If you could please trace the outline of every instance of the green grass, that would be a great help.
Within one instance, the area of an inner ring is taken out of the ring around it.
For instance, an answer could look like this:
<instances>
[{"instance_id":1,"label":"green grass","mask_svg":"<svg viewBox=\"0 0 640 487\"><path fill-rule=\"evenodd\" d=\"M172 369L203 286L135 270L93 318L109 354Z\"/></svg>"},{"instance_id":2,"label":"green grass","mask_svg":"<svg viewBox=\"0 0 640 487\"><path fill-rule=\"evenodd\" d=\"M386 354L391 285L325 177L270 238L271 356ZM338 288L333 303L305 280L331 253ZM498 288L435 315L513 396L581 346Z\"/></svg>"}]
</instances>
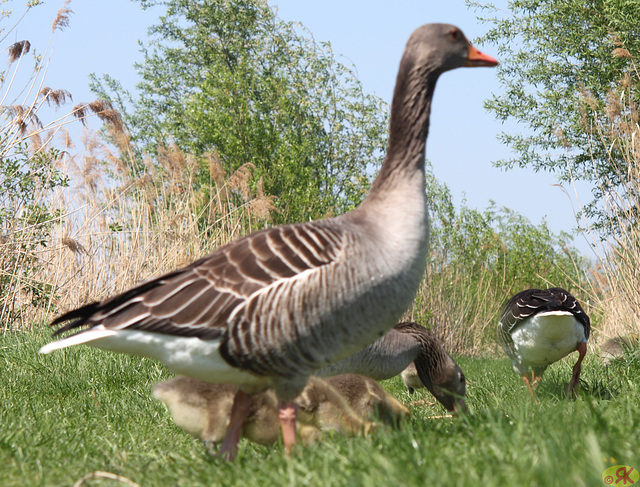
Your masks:
<instances>
[{"instance_id":1,"label":"green grass","mask_svg":"<svg viewBox=\"0 0 640 487\"><path fill-rule=\"evenodd\" d=\"M399 431L381 431L368 438L328 437L287 460L279 447L267 448L243 442L237 462L230 464L209 456L201 444L174 425L163 405L151 397L151 385L170 376L162 366L145 359L107 353L87 347L78 347L45 356L37 354L38 348L49 340L49 331L6 333L0 337L0 486L71 486L84 475L97 470L119 474L143 486L228 486L303 485L326 486L408 486L447 485L502 486L604 485L601 474L606 467L618 463L640 468L640 366L637 361L613 366L607 371L594 356L586 358L583 370L584 393L575 400L564 399L562 392L570 376L571 361L566 360L550 368L537 392L540 403L535 406L506 359L462 359L458 360L469 380L468 399L470 414L462 420L424 418L443 411L437 407L412 407L412 422ZM384 385L405 403L425 396L420 391L409 397L397 377ZM112 480L88 480L84 485L99 486L122 485Z\"/></svg>"}]
</instances>

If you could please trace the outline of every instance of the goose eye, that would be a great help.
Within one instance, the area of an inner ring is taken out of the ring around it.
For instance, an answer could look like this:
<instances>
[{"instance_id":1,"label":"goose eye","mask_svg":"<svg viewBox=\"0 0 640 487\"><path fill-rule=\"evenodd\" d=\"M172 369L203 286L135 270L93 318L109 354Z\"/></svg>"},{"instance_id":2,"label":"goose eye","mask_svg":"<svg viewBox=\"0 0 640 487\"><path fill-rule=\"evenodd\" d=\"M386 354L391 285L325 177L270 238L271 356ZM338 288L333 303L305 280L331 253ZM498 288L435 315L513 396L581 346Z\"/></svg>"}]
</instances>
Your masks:
<instances>
[{"instance_id":1,"label":"goose eye","mask_svg":"<svg viewBox=\"0 0 640 487\"><path fill-rule=\"evenodd\" d=\"M449 33L450 38L455 41L459 39L460 35L460 31L456 29L452 29Z\"/></svg>"}]
</instances>

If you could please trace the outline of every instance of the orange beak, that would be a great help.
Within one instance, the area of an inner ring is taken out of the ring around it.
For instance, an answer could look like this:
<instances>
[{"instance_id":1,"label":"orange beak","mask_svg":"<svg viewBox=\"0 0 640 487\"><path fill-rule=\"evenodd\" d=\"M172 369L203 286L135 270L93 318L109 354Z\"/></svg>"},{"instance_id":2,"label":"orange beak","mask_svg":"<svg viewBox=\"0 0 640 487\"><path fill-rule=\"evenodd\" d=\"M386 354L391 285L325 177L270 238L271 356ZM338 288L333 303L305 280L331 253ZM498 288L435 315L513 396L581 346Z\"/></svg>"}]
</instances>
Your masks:
<instances>
[{"instance_id":1,"label":"orange beak","mask_svg":"<svg viewBox=\"0 0 640 487\"><path fill-rule=\"evenodd\" d=\"M481 66L492 67L498 65L498 61L493 57L483 53L470 44L469 43L468 55L466 65L468 67L483 67Z\"/></svg>"}]
</instances>

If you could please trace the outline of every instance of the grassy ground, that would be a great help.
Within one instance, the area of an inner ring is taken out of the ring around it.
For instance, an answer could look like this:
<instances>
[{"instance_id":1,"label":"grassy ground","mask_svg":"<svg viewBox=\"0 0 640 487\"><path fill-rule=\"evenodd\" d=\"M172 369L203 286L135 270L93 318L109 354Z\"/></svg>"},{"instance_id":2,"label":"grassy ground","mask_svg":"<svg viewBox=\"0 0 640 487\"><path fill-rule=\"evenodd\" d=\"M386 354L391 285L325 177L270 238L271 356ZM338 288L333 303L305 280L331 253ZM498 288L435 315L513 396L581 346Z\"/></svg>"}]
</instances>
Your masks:
<instances>
[{"instance_id":1,"label":"grassy ground","mask_svg":"<svg viewBox=\"0 0 640 487\"><path fill-rule=\"evenodd\" d=\"M282 485L353 486L471 485L500 486L604 485L601 472L610 465L625 464L640 468L640 384L640 365L635 361L605 369L595 356L588 356L583 370L584 392L576 401L563 398L561 393L569 378L571 362L566 360L551 367L537 392L540 404L534 405L506 359L459 359L468 380L469 417L459 420L424 418L442 412L438 407L412 406L412 422L400 431L382 431L369 438L328 438L287 460L279 448L266 448L243 443L237 462L229 464L208 456L203 446L173 424L165 408L151 396L151 385L170 376L161 366L151 361L80 347L41 357L36 350L49 339L49 331L42 331L9 333L0 336L0 486L71 486L79 479L92 471L111 471L143 486ZM407 395L397 377L384 385L406 403L424 394ZM112 480L91 479L83 484L94 486L125 485Z\"/></svg>"}]
</instances>

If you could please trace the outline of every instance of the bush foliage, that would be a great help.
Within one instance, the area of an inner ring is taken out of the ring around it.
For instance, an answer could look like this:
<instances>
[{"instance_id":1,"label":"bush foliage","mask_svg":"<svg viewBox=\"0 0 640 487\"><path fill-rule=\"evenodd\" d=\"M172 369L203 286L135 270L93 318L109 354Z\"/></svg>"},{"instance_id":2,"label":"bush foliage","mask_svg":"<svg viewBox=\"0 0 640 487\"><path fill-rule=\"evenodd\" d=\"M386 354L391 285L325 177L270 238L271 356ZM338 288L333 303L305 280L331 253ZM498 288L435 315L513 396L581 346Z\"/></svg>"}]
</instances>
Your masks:
<instances>
[{"instance_id":1,"label":"bush foliage","mask_svg":"<svg viewBox=\"0 0 640 487\"><path fill-rule=\"evenodd\" d=\"M636 21L640 16L640 3L635 0L509 0L505 9L475 1L467 3L478 10L480 19L491 27L479 41L496 45L502 61L496 72L502 88L486 102L486 107L500 120L517 121L517 131L502 133L501 139L516 155L511 159L498 162L505 167L518 166L553 172L564 182L582 180L591 183L593 199L584 206L583 211L605 235L615 228L615 221L610 219L606 201L625 188L626 175L631 167L626 148L618 142L627 122L637 126L640 77L635 62L640 54L640 38ZM608 130L600 131L606 121L611 122Z\"/></svg>"},{"instance_id":2,"label":"bush foliage","mask_svg":"<svg viewBox=\"0 0 640 487\"><path fill-rule=\"evenodd\" d=\"M212 157L228 175L249 164L253 169L252 186L273 197L277 211L272 216L276 223L315 219L347 211L359 203L368 188L370 169L379 166L385 142L386 108L381 99L364 93L355 73L337 60L329 44L316 42L308 31L298 24L283 21L264 0L170 0L166 1L141 1L143 6L164 5L167 13L149 31L149 41L143 49L144 59L137 67L140 81L134 97L111 76L93 82L93 89L101 97L109 99L122 111L137 153L154 156L160 147L173 145L203 161ZM214 177L207 163L201 163L196 184L205 185Z\"/></svg>"}]
</instances>

